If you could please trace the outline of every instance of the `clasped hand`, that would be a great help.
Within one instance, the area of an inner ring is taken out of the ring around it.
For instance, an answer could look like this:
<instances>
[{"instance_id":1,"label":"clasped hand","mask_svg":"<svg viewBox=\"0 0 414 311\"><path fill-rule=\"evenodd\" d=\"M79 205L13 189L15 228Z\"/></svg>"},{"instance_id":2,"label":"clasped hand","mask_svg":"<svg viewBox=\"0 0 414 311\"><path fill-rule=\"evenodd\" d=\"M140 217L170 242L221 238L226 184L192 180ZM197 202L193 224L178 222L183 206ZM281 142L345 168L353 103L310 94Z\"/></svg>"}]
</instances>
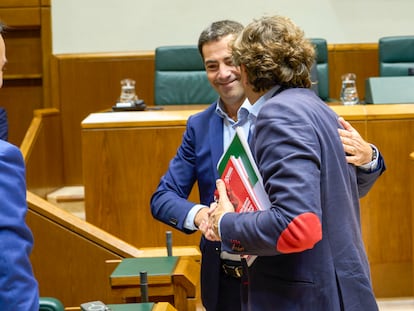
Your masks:
<instances>
[{"instance_id":1,"label":"clasped hand","mask_svg":"<svg viewBox=\"0 0 414 311\"><path fill-rule=\"evenodd\" d=\"M218 193L218 200L210 204L210 208L207 214L207 217L200 222L199 228L203 234L208 240L213 241L220 241L221 239L219 232L219 222L222 216L226 213L230 212L234 212L234 208L227 194L225 183L220 179L216 180L216 185Z\"/></svg>"}]
</instances>

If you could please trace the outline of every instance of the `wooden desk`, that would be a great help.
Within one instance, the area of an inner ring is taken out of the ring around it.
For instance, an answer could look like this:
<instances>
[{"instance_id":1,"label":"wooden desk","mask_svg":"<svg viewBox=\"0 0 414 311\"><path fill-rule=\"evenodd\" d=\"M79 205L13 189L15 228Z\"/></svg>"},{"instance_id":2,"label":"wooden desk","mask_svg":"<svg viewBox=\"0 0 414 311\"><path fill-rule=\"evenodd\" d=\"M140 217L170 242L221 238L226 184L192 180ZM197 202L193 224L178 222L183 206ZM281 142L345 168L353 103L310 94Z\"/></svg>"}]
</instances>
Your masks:
<instances>
[{"instance_id":1,"label":"wooden desk","mask_svg":"<svg viewBox=\"0 0 414 311\"><path fill-rule=\"evenodd\" d=\"M157 247L166 245L165 232L173 229L173 246L199 245L200 236L199 232L188 236L152 218L149 204L151 196L158 184L161 176L166 172L169 162L176 152L177 148L180 144L188 117L207 106L182 106L176 107L170 106L161 111L127 112L111 112L90 114L82 123L82 150L83 172L85 191L85 208L86 220L137 247ZM190 198L198 202L198 192L194 191Z\"/></svg>"},{"instance_id":2,"label":"wooden desk","mask_svg":"<svg viewBox=\"0 0 414 311\"><path fill-rule=\"evenodd\" d=\"M148 295L151 302L154 296L164 301L171 299L173 304L177 310L188 311L196 310L197 288L199 284L200 265L190 258L170 256L170 257L136 258L129 258L123 259L110 276L111 287L114 295L123 297L124 300L135 299L141 296L140 283L140 272L144 271L147 272L148 288Z\"/></svg>"},{"instance_id":3,"label":"wooden desk","mask_svg":"<svg viewBox=\"0 0 414 311\"><path fill-rule=\"evenodd\" d=\"M87 220L139 247L165 246L165 230L172 230L153 219L150 212L149 201L151 196L181 141L186 119L198 110L135 112L133 113L107 113L91 114L82 123L82 147L85 193L85 206ZM412 163L407 155L414 150L414 105L394 105L363 105L349 106L333 105L332 109L351 122L366 140L378 146L386 161L387 169L367 196L361 199L361 218L363 235L371 266L372 278L375 292L378 297L414 296L413 263L413 222L411 218L411 203L413 195L409 188L410 182L414 177L409 174ZM199 235L188 236L173 230L173 245L195 245L198 241ZM198 199L192 197L195 203Z\"/></svg>"},{"instance_id":4,"label":"wooden desk","mask_svg":"<svg viewBox=\"0 0 414 311\"><path fill-rule=\"evenodd\" d=\"M414 290L414 194L414 151L410 153L409 157L411 161L410 174L410 181L411 203L412 229L412 251L413 269L413 278L412 282L413 286L413 292Z\"/></svg>"}]
</instances>

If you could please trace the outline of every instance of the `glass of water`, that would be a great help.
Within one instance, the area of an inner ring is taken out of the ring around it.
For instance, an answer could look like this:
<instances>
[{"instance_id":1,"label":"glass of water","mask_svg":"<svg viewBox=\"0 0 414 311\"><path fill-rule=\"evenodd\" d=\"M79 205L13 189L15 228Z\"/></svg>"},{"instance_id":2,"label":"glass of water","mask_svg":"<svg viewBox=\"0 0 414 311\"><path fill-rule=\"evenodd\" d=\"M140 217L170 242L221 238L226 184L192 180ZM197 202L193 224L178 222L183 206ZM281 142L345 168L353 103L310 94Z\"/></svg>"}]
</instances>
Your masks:
<instances>
[{"instance_id":1,"label":"glass of water","mask_svg":"<svg viewBox=\"0 0 414 311\"><path fill-rule=\"evenodd\" d=\"M343 105L354 105L359 103L359 99L356 84L356 75L353 73L347 73L343 75L342 76L342 85L341 90L340 99Z\"/></svg>"}]
</instances>

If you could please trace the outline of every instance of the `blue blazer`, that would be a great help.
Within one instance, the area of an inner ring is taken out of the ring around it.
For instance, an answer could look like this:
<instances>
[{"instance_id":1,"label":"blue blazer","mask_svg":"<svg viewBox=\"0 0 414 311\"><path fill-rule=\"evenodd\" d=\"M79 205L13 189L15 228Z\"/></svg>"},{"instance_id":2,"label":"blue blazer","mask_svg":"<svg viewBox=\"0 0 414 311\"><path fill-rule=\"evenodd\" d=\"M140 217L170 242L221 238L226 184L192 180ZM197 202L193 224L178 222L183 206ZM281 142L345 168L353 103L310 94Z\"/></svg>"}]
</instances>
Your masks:
<instances>
[{"instance_id":1,"label":"blue blazer","mask_svg":"<svg viewBox=\"0 0 414 311\"><path fill-rule=\"evenodd\" d=\"M249 268L249 310L277 310L336 311L369 311L378 310L371 285L369 266L361 235L359 198L366 194L385 167L382 157L379 158L379 167L375 172L367 173L346 162L341 141L337 133L338 123L336 114L309 89L286 89L269 100L261 108L256 122L255 133L251 146L272 205L269 210L252 213L228 213L223 216L220 225L223 250L236 253L260 255Z\"/></svg>"},{"instance_id":2,"label":"blue blazer","mask_svg":"<svg viewBox=\"0 0 414 311\"><path fill-rule=\"evenodd\" d=\"M31 232L25 222L27 210L26 195L25 168L23 159L20 151L17 147L0 139L0 310L5 311L14 311L18 310L39 311L38 285L33 275L32 268L29 258L33 244L33 238Z\"/></svg>"},{"instance_id":3,"label":"blue blazer","mask_svg":"<svg viewBox=\"0 0 414 311\"><path fill-rule=\"evenodd\" d=\"M184 227L184 221L189 211L194 205L199 203L209 206L214 199L215 181L219 177L216 165L223 152L223 120L215 113L216 103L212 103L206 110L192 116L188 119L186 129L180 146L175 157L171 160L168 171L161 179L160 183L151 200L151 208L153 216L157 219L177 229L187 233L193 233ZM201 272L202 296L203 302L208 310L215 310L218 297L218 288L221 265L220 258L220 243L207 241L203 236L200 243L200 248L202 255ZM187 199L196 181L197 181L200 198L200 202L188 202Z\"/></svg>"}]
</instances>

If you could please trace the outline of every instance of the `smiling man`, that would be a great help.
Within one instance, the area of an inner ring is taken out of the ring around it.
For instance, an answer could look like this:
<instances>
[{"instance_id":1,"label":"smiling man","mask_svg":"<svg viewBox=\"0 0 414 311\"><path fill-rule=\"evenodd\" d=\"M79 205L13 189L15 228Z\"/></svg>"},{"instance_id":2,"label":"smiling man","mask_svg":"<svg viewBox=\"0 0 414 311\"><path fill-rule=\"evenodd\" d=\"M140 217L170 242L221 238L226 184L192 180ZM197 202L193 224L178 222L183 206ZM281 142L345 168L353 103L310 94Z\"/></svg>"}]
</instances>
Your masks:
<instances>
[{"instance_id":1,"label":"smiling man","mask_svg":"<svg viewBox=\"0 0 414 311\"><path fill-rule=\"evenodd\" d=\"M209 205L214 198L215 179L219 177L216 167L217 162L233 135L237 126L242 126L247 133L249 126L248 121L250 104L246 99L243 88L240 82L240 69L233 65L229 43L242 31L243 27L240 23L228 20L224 20L213 23L202 32L199 38L198 47L204 62L209 82L217 92L219 96L217 100L205 110L189 118L182 143L171 162L168 170L162 178L158 187L151 200L152 213L155 218L186 233L196 232L201 222L207 220ZM220 242L211 242L202 238L200 245L202 256L201 278L202 300L205 307L208 311L230 310L240 310L241 300L240 296L241 282L240 276L234 272L241 269L239 256L234 256L221 252ZM197 180L200 197L200 203L188 202L188 196Z\"/></svg>"}]
</instances>

